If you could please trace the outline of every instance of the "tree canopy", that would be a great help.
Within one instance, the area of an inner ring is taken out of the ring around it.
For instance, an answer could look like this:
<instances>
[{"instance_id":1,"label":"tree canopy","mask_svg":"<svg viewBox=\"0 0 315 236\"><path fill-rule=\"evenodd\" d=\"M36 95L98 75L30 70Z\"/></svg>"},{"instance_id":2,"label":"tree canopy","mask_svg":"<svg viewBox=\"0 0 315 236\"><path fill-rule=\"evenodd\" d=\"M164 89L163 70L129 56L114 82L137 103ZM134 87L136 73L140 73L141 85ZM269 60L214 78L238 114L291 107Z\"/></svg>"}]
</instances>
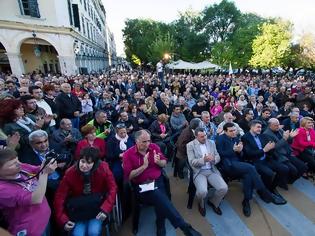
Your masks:
<instances>
[{"instance_id":1,"label":"tree canopy","mask_svg":"<svg viewBox=\"0 0 315 236\"><path fill-rule=\"evenodd\" d=\"M284 68L315 68L315 38L313 34L306 33L301 37L293 42L292 31L293 27L292 23L278 19L270 19L264 18L252 13L243 13L235 6L234 2L227 0L222 0L220 3L207 6L200 12L195 12L189 9L187 11L180 13L178 19L168 24L161 22L148 19L126 19L123 34L125 46L125 52L127 59L136 65L140 62L146 64L151 63L153 64L162 59L165 53L170 54L172 60L182 59L183 60L197 62L205 60L209 60L216 64L227 68L230 62L236 68L247 68L251 67L260 68L270 68L280 66Z\"/></svg>"}]
</instances>

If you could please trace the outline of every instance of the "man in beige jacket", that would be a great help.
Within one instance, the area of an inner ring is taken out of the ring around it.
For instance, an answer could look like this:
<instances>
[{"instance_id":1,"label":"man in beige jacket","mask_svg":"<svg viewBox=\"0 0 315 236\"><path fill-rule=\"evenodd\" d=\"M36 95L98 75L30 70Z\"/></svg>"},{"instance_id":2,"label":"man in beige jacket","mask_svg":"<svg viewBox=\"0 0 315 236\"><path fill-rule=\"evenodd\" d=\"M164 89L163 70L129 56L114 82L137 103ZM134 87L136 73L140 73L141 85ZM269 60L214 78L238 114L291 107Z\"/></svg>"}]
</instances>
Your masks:
<instances>
[{"instance_id":1,"label":"man in beige jacket","mask_svg":"<svg viewBox=\"0 0 315 236\"><path fill-rule=\"evenodd\" d=\"M205 200L207 196L208 192L207 187L207 182L215 188L214 195L207 200L208 205L212 207L212 208L216 214L221 215L222 212L219 206L222 200L227 193L228 187L215 165L220 161L220 157L216 149L216 146L214 142L208 139L205 130L202 128L197 128L195 131L195 139L187 144L187 154L189 163L193 170L194 176L194 182L196 189L196 195L199 201L199 211L202 216L205 216L206 212L205 205Z\"/></svg>"}]
</instances>

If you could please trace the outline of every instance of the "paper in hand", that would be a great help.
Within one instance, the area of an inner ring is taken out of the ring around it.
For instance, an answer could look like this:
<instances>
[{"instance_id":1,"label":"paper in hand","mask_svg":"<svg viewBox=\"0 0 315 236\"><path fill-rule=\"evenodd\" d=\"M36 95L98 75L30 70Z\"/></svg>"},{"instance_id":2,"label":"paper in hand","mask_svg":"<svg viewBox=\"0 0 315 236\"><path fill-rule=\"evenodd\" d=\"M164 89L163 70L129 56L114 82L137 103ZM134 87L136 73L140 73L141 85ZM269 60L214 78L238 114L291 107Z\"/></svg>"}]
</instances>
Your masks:
<instances>
[{"instance_id":1,"label":"paper in hand","mask_svg":"<svg viewBox=\"0 0 315 236\"><path fill-rule=\"evenodd\" d=\"M140 193L141 193L154 190L156 189L155 187L155 183L154 181L146 184L142 184L138 186L141 188Z\"/></svg>"}]
</instances>

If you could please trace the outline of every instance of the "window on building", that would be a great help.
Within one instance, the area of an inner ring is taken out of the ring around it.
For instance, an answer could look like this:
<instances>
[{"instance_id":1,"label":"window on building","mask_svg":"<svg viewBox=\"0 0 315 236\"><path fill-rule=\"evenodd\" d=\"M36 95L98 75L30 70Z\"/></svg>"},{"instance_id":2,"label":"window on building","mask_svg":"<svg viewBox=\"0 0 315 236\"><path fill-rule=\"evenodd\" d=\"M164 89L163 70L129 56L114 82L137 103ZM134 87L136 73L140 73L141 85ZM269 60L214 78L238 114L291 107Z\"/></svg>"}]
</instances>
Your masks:
<instances>
[{"instance_id":1,"label":"window on building","mask_svg":"<svg viewBox=\"0 0 315 236\"><path fill-rule=\"evenodd\" d=\"M84 0L84 6L85 12L87 9L87 4L86 0Z\"/></svg>"},{"instance_id":2,"label":"window on building","mask_svg":"<svg viewBox=\"0 0 315 236\"><path fill-rule=\"evenodd\" d=\"M73 14L74 26L78 28L79 30L81 29L80 24L80 18L78 4L72 4L72 10Z\"/></svg>"},{"instance_id":3,"label":"window on building","mask_svg":"<svg viewBox=\"0 0 315 236\"><path fill-rule=\"evenodd\" d=\"M85 24L84 17L82 17L82 26L84 36L86 31L85 30Z\"/></svg>"},{"instance_id":4,"label":"window on building","mask_svg":"<svg viewBox=\"0 0 315 236\"><path fill-rule=\"evenodd\" d=\"M18 0L19 5L20 9L22 15L27 15L33 17L40 18L40 14L38 4L38 0Z\"/></svg>"}]
</instances>

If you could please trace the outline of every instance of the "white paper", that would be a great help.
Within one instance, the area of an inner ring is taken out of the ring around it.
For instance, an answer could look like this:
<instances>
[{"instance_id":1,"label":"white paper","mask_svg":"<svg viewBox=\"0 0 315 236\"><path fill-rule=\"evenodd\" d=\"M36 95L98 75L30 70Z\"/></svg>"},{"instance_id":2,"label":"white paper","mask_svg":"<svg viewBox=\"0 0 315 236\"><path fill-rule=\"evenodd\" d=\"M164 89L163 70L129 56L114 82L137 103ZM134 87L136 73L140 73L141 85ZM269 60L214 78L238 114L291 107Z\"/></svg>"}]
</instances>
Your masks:
<instances>
[{"instance_id":1,"label":"white paper","mask_svg":"<svg viewBox=\"0 0 315 236\"><path fill-rule=\"evenodd\" d=\"M154 181L146 184L142 184L138 186L141 188L140 194L141 193L154 190L156 189L154 185L155 185L155 182Z\"/></svg>"}]
</instances>

